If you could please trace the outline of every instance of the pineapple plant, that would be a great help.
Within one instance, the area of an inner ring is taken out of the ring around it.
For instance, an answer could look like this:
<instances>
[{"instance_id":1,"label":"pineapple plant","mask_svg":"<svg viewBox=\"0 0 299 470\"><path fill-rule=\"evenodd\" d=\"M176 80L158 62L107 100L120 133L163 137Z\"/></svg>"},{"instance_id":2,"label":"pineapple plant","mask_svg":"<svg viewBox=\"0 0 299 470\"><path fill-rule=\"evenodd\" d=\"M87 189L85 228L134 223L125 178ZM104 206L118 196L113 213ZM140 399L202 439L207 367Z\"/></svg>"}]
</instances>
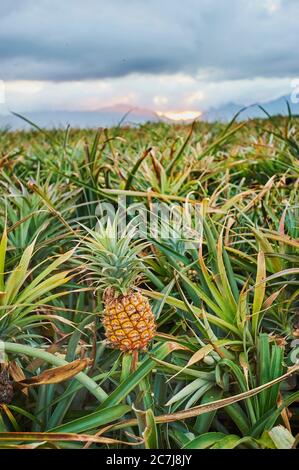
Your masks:
<instances>
[{"instance_id":1,"label":"pineapple plant","mask_svg":"<svg viewBox=\"0 0 299 470\"><path fill-rule=\"evenodd\" d=\"M103 317L102 321L108 343L112 348L128 352L146 350L150 342L154 338L156 329L155 318L148 300L136 288L142 277L143 264L139 254L145 248L146 244L139 241L132 241L135 231L129 225L122 236L118 237L118 216L112 224L109 219L106 227L102 224L98 223L98 230L94 231L85 227L89 235L84 241L84 257L88 262L88 271L92 273L92 278L100 291L104 305Z\"/></svg>"}]
</instances>

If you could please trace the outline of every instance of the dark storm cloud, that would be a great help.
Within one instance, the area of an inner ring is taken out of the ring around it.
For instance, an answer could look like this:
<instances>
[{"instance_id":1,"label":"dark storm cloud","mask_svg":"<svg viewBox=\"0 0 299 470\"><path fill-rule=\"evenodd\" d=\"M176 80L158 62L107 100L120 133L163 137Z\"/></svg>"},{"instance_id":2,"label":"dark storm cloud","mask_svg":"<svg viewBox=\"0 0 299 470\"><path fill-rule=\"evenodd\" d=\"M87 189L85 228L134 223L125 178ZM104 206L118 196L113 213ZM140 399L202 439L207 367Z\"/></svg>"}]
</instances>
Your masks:
<instances>
[{"instance_id":1,"label":"dark storm cloud","mask_svg":"<svg viewBox=\"0 0 299 470\"><path fill-rule=\"evenodd\" d=\"M184 72L217 80L251 78L258 76L270 77L294 76L299 74L297 38L299 9L299 2L292 0L181 0L66 0L41 0L37 2L33 0L1 0L0 37L0 78L6 80L22 79L63 81L125 76L131 73L165 73Z\"/></svg>"}]
</instances>

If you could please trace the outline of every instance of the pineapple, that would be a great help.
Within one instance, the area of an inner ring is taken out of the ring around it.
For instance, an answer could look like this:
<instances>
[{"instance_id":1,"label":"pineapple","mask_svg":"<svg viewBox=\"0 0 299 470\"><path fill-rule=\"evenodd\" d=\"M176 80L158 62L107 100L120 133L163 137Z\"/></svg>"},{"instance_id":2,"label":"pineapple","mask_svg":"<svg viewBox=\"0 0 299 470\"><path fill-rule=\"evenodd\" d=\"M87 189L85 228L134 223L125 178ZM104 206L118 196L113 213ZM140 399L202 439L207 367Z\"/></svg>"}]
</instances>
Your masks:
<instances>
[{"instance_id":1,"label":"pineapple","mask_svg":"<svg viewBox=\"0 0 299 470\"><path fill-rule=\"evenodd\" d=\"M87 230L90 236L84 241L85 248L84 257L88 262L88 267L91 272L92 276L102 293L102 299L104 303L103 323L108 343L112 348L130 352L141 350L146 350L149 343L155 336L156 326L155 319L148 300L136 289L136 285L140 281L142 272L142 262L138 255L144 248L146 244L132 241L134 232L129 225L123 236L118 237L117 228L117 217L112 225L109 219L106 227L100 224L98 231Z\"/></svg>"},{"instance_id":2,"label":"pineapple","mask_svg":"<svg viewBox=\"0 0 299 470\"><path fill-rule=\"evenodd\" d=\"M5 364L1 371L0 372L0 404L8 404L12 402L14 392L13 389L13 383L10 379L9 375L8 368Z\"/></svg>"}]
</instances>

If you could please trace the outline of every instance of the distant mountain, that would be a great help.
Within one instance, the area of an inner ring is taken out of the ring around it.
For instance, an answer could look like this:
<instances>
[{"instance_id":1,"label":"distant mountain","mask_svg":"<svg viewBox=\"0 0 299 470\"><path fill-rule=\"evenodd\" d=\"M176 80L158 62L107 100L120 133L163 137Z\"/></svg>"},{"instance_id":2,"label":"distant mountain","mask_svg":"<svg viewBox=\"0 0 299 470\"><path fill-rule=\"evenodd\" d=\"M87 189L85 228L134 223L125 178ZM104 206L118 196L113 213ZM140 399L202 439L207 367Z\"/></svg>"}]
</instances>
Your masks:
<instances>
[{"instance_id":1,"label":"distant mountain","mask_svg":"<svg viewBox=\"0 0 299 470\"><path fill-rule=\"evenodd\" d=\"M238 121L254 118L267 118L266 114L259 107L257 103L247 107L241 104L229 103L225 105L217 108L211 108L202 114L201 119L209 122L220 121L230 121L241 109L242 111L238 117ZM278 115L282 115L284 116L288 114L288 110L287 103L289 103L293 115L299 115L299 103L292 103L289 96L284 96L274 100L264 103L259 103L271 116Z\"/></svg>"},{"instance_id":2,"label":"distant mountain","mask_svg":"<svg viewBox=\"0 0 299 470\"><path fill-rule=\"evenodd\" d=\"M148 109L128 106L123 104L102 108L97 111L46 111L23 113L26 118L40 127L51 128L64 128L68 125L81 128L112 127L120 124L137 125L147 122L156 122L161 121L172 122L171 119L167 119L157 115L154 111ZM265 118L266 114L256 104L246 108L241 104L229 103L217 108L210 108L201 115L200 119L207 122L221 121L225 122L230 120L241 110L238 120L244 120L252 118ZM294 115L299 115L299 104L290 103L290 96L284 96L275 100L260 104L267 110L270 115L288 115L287 101ZM23 129L28 129L32 126L13 114L0 115L0 128Z\"/></svg>"},{"instance_id":3,"label":"distant mountain","mask_svg":"<svg viewBox=\"0 0 299 470\"><path fill-rule=\"evenodd\" d=\"M159 121L158 115L153 111L142 108L136 108L123 105L114 106L103 108L98 111L45 111L22 113L25 118L40 127L51 128L65 128L68 124L72 127L86 128L101 127L110 127L125 123L132 125L136 125L150 121L152 122ZM0 115L0 128L24 129L28 129L32 126L19 117L12 114L4 115Z\"/></svg>"}]
</instances>

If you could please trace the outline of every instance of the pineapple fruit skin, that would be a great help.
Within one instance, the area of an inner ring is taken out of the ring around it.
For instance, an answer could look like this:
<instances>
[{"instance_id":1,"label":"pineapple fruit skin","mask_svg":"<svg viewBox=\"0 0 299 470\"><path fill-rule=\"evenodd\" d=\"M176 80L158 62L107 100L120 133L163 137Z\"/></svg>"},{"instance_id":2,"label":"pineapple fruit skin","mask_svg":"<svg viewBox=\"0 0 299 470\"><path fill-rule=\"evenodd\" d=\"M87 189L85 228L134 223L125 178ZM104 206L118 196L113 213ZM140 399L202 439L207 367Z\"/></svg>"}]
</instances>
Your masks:
<instances>
[{"instance_id":1,"label":"pineapple fruit skin","mask_svg":"<svg viewBox=\"0 0 299 470\"><path fill-rule=\"evenodd\" d=\"M148 299L143 296L138 292L129 292L128 295L121 295L116 298L106 299L103 322L108 343L111 347L126 352L132 352L136 350L146 350L149 343L155 336L156 328L155 318L152 312Z\"/></svg>"},{"instance_id":2,"label":"pineapple fruit skin","mask_svg":"<svg viewBox=\"0 0 299 470\"><path fill-rule=\"evenodd\" d=\"M0 373L0 404L8 404L12 401L14 393L13 387L13 383L9 378L9 374L6 368L4 368Z\"/></svg>"}]
</instances>

